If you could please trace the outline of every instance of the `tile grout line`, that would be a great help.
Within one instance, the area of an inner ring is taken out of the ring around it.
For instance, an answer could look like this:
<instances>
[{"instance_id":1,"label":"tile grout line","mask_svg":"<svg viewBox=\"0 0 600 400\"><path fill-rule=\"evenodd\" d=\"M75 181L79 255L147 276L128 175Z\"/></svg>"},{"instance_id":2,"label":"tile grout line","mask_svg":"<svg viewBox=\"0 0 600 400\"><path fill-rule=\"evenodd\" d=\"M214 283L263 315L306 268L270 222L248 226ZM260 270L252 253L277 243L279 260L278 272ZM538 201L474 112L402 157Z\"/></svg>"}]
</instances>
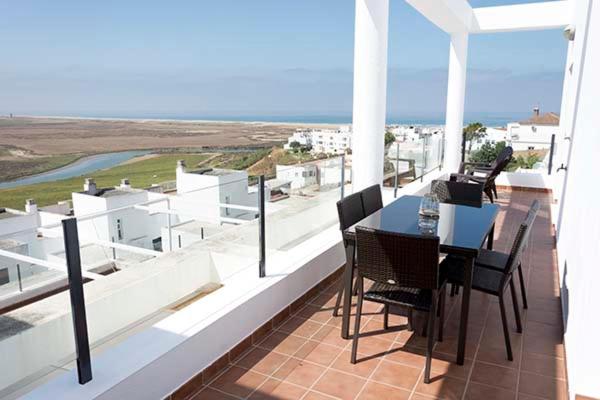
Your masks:
<instances>
[{"instance_id":1,"label":"tile grout line","mask_svg":"<svg viewBox=\"0 0 600 400\"><path fill-rule=\"evenodd\" d=\"M523 318L523 331L521 335L521 340L519 362L517 372L517 380L515 388L515 400L518 400L519 394L520 380L522 369L522 362L523 358L525 337L526 326L526 322ZM532 239L531 238L527 248L528 256L528 260L529 264L527 270L526 278L524 277L525 282L522 282L526 289L529 286L530 278L532 271L531 260L533 249L533 235L532 231ZM517 305L518 303L518 295L517 297Z\"/></svg>"},{"instance_id":2,"label":"tile grout line","mask_svg":"<svg viewBox=\"0 0 600 400\"><path fill-rule=\"evenodd\" d=\"M472 364L465 380L466 381L464 390L461 399L464 400L466 399L466 395L471 381L472 374L476 364L477 357L485 331L486 327L487 320L488 320L491 307L491 304L488 303L485 317L484 318L484 326L480 334L478 341L472 361Z\"/></svg>"},{"instance_id":3,"label":"tile grout line","mask_svg":"<svg viewBox=\"0 0 600 400\"><path fill-rule=\"evenodd\" d=\"M315 385L320 381L330 368L340 356L344 353L346 348L351 344L349 342L341 351L330 363L319 376L311 385L308 389L306 393L302 396L300 400L304 400L306 398L307 394L311 392L311 391L320 392L315 390L314 389Z\"/></svg>"},{"instance_id":4,"label":"tile grout line","mask_svg":"<svg viewBox=\"0 0 600 400\"><path fill-rule=\"evenodd\" d=\"M365 382L361 389L359 390L357 394L354 398L355 400L359 398L359 397L362 393L367 385L372 379L372 377L382 363L385 357L390 350L394 344L394 342L392 342L388 347L388 349L384 355L383 357L380 357L376 367L371 372L368 377L365 378ZM358 352L358 347L357 349L357 354ZM359 332L359 336L360 338L360 334Z\"/></svg>"}]
</instances>

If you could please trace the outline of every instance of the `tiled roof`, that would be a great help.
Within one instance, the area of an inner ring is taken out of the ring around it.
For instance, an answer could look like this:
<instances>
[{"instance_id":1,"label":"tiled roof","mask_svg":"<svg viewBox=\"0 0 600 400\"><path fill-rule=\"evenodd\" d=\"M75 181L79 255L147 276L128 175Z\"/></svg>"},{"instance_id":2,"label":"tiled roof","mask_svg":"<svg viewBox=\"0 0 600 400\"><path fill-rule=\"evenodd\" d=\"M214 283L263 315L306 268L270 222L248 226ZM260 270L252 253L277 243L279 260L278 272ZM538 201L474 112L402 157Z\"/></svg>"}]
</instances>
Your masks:
<instances>
[{"instance_id":1,"label":"tiled roof","mask_svg":"<svg viewBox=\"0 0 600 400\"><path fill-rule=\"evenodd\" d=\"M539 115L534 115L530 118L526 120L520 122L521 125L559 125L560 117L558 114L551 112L546 113Z\"/></svg>"}]
</instances>

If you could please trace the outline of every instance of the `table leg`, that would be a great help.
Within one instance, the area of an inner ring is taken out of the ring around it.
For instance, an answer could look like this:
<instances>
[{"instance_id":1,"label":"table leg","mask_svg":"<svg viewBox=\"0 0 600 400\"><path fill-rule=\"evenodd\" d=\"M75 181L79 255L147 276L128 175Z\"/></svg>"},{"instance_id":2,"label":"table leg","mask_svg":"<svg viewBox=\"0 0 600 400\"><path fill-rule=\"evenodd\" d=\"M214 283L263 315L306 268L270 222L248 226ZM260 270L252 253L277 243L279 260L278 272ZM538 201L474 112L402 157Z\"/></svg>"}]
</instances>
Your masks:
<instances>
[{"instance_id":1,"label":"table leg","mask_svg":"<svg viewBox=\"0 0 600 400\"><path fill-rule=\"evenodd\" d=\"M468 322L472 281L474 262L474 258L470 257L465 257L464 274L464 278L463 295L461 307L461 314L457 355L457 364L460 365L464 364L465 351L467 335Z\"/></svg>"},{"instance_id":2,"label":"table leg","mask_svg":"<svg viewBox=\"0 0 600 400\"><path fill-rule=\"evenodd\" d=\"M345 339L350 338L349 329L352 298L353 271L355 252L355 241L348 240L345 248L346 254L346 264L343 278L344 282L343 301L342 322L341 337Z\"/></svg>"},{"instance_id":3,"label":"table leg","mask_svg":"<svg viewBox=\"0 0 600 400\"><path fill-rule=\"evenodd\" d=\"M495 227L495 223L494 223L489 233L487 241L487 248L488 250L492 250L493 249L494 233Z\"/></svg>"}]
</instances>

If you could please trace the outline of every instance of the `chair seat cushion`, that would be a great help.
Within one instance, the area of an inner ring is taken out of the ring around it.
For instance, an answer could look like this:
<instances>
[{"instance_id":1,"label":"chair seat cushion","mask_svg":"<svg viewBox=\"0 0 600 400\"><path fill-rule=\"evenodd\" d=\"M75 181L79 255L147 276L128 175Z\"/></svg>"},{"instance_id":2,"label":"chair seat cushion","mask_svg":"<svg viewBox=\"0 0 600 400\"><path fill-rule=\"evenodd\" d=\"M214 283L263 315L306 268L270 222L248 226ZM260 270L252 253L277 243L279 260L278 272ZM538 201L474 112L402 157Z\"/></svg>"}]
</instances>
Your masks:
<instances>
[{"instance_id":1,"label":"chair seat cushion","mask_svg":"<svg viewBox=\"0 0 600 400\"><path fill-rule=\"evenodd\" d=\"M490 269L495 269L501 271L503 271L507 263L509 258L509 254L507 254L491 250L484 249L480 249L479 256L476 258L475 263L480 266Z\"/></svg>"},{"instance_id":2,"label":"chair seat cushion","mask_svg":"<svg viewBox=\"0 0 600 400\"><path fill-rule=\"evenodd\" d=\"M431 290L399 287L395 285L375 282L368 291L364 294L364 299L380 303L389 303L412 308L423 311L429 311L431 304Z\"/></svg>"},{"instance_id":3,"label":"chair seat cushion","mask_svg":"<svg viewBox=\"0 0 600 400\"><path fill-rule=\"evenodd\" d=\"M502 282L504 277L504 273L497 270L483 267L476 264L474 267L473 273L472 288L479 291L494 295L500 294ZM464 286L464 259L457 257L446 257L440 266L442 273L449 283L458 284L456 285Z\"/></svg>"}]
</instances>

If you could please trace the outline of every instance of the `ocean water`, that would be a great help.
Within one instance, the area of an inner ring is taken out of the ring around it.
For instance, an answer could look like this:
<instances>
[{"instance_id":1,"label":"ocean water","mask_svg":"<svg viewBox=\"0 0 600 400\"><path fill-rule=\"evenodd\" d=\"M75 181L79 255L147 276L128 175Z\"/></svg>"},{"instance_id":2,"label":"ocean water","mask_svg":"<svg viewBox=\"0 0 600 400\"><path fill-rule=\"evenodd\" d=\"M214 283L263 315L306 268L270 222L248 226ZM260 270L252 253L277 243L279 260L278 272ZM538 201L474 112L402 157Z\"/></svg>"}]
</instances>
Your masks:
<instances>
[{"instance_id":1,"label":"ocean water","mask_svg":"<svg viewBox=\"0 0 600 400\"><path fill-rule=\"evenodd\" d=\"M79 117L95 118L150 119L188 120L226 121L245 122L261 122L323 124L351 124L352 120L351 114L296 115L268 115L264 114L246 115L230 115L226 114L220 115L196 114L198 115L175 115L156 113L147 113L134 115L82 115ZM474 113L465 113L464 120L466 124L472 122L480 122L485 125L493 127L506 126L506 123L523 120L531 115L527 112L486 113L480 112ZM443 125L445 122L445 116L441 114L437 115L388 115L386 119L386 124L394 124Z\"/></svg>"}]
</instances>

